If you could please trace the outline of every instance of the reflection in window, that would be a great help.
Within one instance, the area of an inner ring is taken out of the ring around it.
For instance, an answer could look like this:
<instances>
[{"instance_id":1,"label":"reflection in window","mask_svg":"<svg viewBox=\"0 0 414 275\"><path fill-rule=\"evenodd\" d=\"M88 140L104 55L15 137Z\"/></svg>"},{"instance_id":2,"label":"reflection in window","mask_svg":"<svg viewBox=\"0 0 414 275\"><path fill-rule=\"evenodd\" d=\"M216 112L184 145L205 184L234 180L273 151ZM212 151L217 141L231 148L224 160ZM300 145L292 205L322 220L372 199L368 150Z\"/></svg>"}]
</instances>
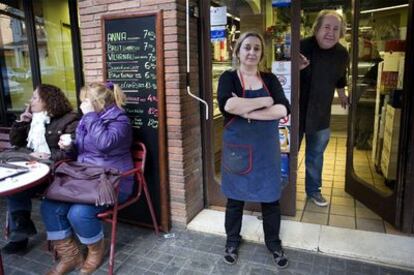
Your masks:
<instances>
[{"instance_id":1,"label":"reflection in window","mask_svg":"<svg viewBox=\"0 0 414 275\"><path fill-rule=\"evenodd\" d=\"M0 57L1 73L3 80L3 88L6 107L8 111L13 111L22 110L25 103L30 99L33 89L30 68L29 54L26 30L24 20L24 14L22 10L20 1L11 1L14 5L12 6L4 4L0 4Z\"/></svg>"},{"instance_id":2,"label":"reflection in window","mask_svg":"<svg viewBox=\"0 0 414 275\"><path fill-rule=\"evenodd\" d=\"M36 25L36 32L42 83L52 84L62 89L74 107L76 107L76 91L72 50L71 29L71 24L69 14L68 0L41 1L39 0L33 3Z\"/></svg>"},{"instance_id":3,"label":"reflection in window","mask_svg":"<svg viewBox=\"0 0 414 275\"><path fill-rule=\"evenodd\" d=\"M408 13L407 5L382 8L363 7L360 15L358 38L358 75L355 94L357 101L356 107L354 147L354 168L357 176L380 191L390 194L397 179L400 122L401 108L405 53L405 44Z\"/></svg>"}]
</instances>

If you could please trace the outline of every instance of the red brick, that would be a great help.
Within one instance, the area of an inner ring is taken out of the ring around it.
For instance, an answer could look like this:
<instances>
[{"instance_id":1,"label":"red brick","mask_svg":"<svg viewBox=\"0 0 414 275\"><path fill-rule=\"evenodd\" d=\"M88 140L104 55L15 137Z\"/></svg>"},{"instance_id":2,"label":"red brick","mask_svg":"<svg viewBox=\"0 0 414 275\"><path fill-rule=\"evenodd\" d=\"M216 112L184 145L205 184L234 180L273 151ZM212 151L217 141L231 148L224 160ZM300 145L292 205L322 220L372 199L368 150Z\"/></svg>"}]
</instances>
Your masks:
<instances>
[{"instance_id":1,"label":"red brick","mask_svg":"<svg viewBox=\"0 0 414 275\"><path fill-rule=\"evenodd\" d=\"M141 4L142 6L149 5L154 5L166 3L175 2L174 0L141 0Z\"/></svg>"},{"instance_id":2,"label":"red brick","mask_svg":"<svg viewBox=\"0 0 414 275\"><path fill-rule=\"evenodd\" d=\"M95 5L97 6L92 6L83 8L79 8L79 11L80 15L94 14L97 13L106 12L107 10L107 5Z\"/></svg>"},{"instance_id":3,"label":"red brick","mask_svg":"<svg viewBox=\"0 0 414 275\"><path fill-rule=\"evenodd\" d=\"M93 2L90 0L79 0L78 3L78 8L80 8L89 7L93 5Z\"/></svg>"},{"instance_id":4,"label":"red brick","mask_svg":"<svg viewBox=\"0 0 414 275\"><path fill-rule=\"evenodd\" d=\"M168 11L164 11L163 15L164 19L176 18L177 16L177 11L175 10L172 10Z\"/></svg>"},{"instance_id":5,"label":"red brick","mask_svg":"<svg viewBox=\"0 0 414 275\"><path fill-rule=\"evenodd\" d=\"M165 70L166 73L170 73L179 72L180 70L181 69L177 66L166 66L164 70Z\"/></svg>"},{"instance_id":6,"label":"red brick","mask_svg":"<svg viewBox=\"0 0 414 275\"><path fill-rule=\"evenodd\" d=\"M90 42L88 43L82 43L82 50L87 49L94 49L96 48L96 44L94 43L90 43Z\"/></svg>"},{"instance_id":7,"label":"red brick","mask_svg":"<svg viewBox=\"0 0 414 275\"><path fill-rule=\"evenodd\" d=\"M94 15L84 15L80 17L80 21L81 25L86 22L91 21L94 19Z\"/></svg>"},{"instance_id":8,"label":"red brick","mask_svg":"<svg viewBox=\"0 0 414 275\"><path fill-rule=\"evenodd\" d=\"M100 69L102 68L102 64L98 63L85 63L84 66L85 69Z\"/></svg>"},{"instance_id":9,"label":"red brick","mask_svg":"<svg viewBox=\"0 0 414 275\"><path fill-rule=\"evenodd\" d=\"M93 4L96 5L107 4L119 2L119 0L93 0Z\"/></svg>"},{"instance_id":10,"label":"red brick","mask_svg":"<svg viewBox=\"0 0 414 275\"><path fill-rule=\"evenodd\" d=\"M140 5L139 1L132 1L128 2L126 1L122 1L121 3L109 4L108 7L108 11L120 10L125 9L135 8L140 7Z\"/></svg>"},{"instance_id":11,"label":"red brick","mask_svg":"<svg viewBox=\"0 0 414 275\"><path fill-rule=\"evenodd\" d=\"M164 27L175 26L177 26L177 20L175 19L165 19L163 23Z\"/></svg>"},{"instance_id":12,"label":"red brick","mask_svg":"<svg viewBox=\"0 0 414 275\"><path fill-rule=\"evenodd\" d=\"M82 33L82 41L86 42L93 41L99 41L103 38L102 37L100 34L90 35L83 35Z\"/></svg>"},{"instance_id":13,"label":"red brick","mask_svg":"<svg viewBox=\"0 0 414 275\"><path fill-rule=\"evenodd\" d=\"M86 22L81 24L80 29L82 34L82 30L85 29L93 27L99 27L101 26L100 21L101 20L93 20L95 21Z\"/></svg>"},{"instance_id":14,"label":"red brick","mask_svg":"<svg viewBox=\"0 0 414 275\"><path fill-rule=\"evenodd\" d=\"M99 27L95 27L97 28L93 28L83 29L82 31L82 35L98 34L101 34L101 28Z\"/></svg>"},{"instance_id":15,"label":"red brick","mask_svg":"<svg viewBox=\"0 0 414 275\"><path fill-rule=\"evenodd\" d=\"M90 50L83 50L82 52L84 57L85 56L100 55L102 54L102 50L100 49L92 49Z\"/></svg>"}]
</instances>

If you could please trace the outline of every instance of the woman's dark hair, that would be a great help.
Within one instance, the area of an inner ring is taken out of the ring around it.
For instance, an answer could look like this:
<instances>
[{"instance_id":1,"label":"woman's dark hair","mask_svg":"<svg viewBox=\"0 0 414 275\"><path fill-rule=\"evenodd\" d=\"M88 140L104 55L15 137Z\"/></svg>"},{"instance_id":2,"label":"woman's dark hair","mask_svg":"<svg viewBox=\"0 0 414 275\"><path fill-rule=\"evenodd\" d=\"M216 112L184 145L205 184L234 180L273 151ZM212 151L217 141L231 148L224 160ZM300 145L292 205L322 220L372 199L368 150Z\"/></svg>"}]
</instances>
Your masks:
<instances>
[{"instance_id":1,"label":"woman's dark hair","mask_svg":"<svg viewBox=\"0 0 414 275\"><path fill-rule=\"evenodd\" d=\"M49 116L54 117L59 117L72 111L73 109L69 101L61 89L55 86L48 84L39 84L36 89L40 98L45 104L45 108Z\"/></svg>"}]
</instances>

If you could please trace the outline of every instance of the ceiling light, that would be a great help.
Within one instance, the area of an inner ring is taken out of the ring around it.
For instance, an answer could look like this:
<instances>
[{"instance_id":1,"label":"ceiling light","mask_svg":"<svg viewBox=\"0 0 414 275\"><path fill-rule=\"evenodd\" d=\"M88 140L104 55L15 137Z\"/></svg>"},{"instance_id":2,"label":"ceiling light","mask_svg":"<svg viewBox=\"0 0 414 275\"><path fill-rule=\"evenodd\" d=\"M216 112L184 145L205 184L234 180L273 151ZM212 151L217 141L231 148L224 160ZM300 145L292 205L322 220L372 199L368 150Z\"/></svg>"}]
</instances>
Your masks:
<instances>
[{"instance_id":1,"label":"ceiling light","mask_svg":"<svg viewBox=\"0 0 414 275\"><path fill-rule=\"evenodd\" d=\"M361 14L372 13L372 12L385 11L395 9L407 7L410 5L407 4L403 4L401 5L391 6L387 7L374 9L368 10L360 11Z\"/></svg>"}]
</instances>

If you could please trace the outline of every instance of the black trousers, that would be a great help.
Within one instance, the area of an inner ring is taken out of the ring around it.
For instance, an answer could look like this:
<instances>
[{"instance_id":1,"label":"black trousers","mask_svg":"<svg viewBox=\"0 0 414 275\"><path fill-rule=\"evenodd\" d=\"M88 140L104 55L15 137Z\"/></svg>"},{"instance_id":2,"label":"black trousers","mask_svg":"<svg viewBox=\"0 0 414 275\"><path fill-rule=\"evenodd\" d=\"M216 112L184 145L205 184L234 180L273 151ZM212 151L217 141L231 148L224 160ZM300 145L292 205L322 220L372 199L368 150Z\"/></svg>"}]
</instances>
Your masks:
<instances>
[{"instance_id":1,"label":"black trousers","mask_svg":"<svg viewBox=\"0 0 414 275\"><path fill-rule=\"evenodd\" d=\"M281 220L280 209L279 201L268 203L261 203L262 212L263 220L263 227L266 247L271 251L279 251L281 248L281 241L279 238L280 224ZM227 238L226 247L238 247L240 243L241 239L240 233L242 224L242 220L243 210L245 202L244 201L234 200L229 198L227 202L225 218L225 227Z\"/></svg>"}]
</instances>

